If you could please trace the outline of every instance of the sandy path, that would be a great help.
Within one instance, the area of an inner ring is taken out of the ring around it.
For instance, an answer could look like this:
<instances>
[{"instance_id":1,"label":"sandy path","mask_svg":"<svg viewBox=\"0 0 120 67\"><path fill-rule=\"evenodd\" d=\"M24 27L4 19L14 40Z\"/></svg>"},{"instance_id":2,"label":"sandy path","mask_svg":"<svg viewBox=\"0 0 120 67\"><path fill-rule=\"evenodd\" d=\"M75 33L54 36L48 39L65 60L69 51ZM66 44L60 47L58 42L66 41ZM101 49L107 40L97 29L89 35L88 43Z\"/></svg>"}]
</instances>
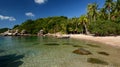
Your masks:
<instances>
[{"instance_id":1,"label":"sandy path","mask_svg":"<svg viewBox=\"0 0 120 67\"><path fill-rule=\"evenodd\" d=\"M120 36L116 36L115 38L115 36L111 36L101 37L97 37L88 35L78 34L70 34L72 35L68 35L72 38L82 39L89 40L99 42L110 45L115 46L119 46L120 48Z\"/></svg>"}]
</instances>

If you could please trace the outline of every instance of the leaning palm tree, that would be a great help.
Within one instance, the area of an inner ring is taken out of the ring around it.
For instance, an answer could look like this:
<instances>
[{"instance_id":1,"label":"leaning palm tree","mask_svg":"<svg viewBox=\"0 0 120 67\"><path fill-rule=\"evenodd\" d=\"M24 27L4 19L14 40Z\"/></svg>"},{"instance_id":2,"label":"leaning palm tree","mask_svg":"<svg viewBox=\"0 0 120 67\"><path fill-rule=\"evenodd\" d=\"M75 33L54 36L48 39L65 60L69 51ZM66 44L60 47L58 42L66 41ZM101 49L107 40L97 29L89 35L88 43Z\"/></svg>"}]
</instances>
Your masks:
<instances>
[{"instance_id":1,"label":"leaning palm tree","mask_svg":"<svg viewBox=\"0 0 120 67\"><path fill-rule=\"evenodd\" d=\"M89 32L87 28L88 20L88 19L85 15L81 15L83 16L80 16L79 21L80 23L83 27L83 33L88 34L89 34Z\"/></svg>"}]
</instances>

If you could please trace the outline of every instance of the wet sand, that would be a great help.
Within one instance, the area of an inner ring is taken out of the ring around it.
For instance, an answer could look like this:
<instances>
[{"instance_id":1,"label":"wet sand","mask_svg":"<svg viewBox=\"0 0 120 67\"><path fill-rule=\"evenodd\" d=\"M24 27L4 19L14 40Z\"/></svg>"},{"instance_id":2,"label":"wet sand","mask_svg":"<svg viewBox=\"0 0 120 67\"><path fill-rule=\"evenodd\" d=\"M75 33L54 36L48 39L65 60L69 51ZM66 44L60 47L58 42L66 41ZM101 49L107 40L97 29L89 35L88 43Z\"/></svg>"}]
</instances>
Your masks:
<instances>
[{"instance_id":1,"label":"wet sand","mask_svg":"<svg viewBox=\"0 0 120 67\"><path fill-rule=\"evenodd\" d=\"M120 47L120 36L107 36L103 37L95 36L80 34L69 34L71 35L67 35L70 36L72 38L78 39L82 39L87 40L98 42L106 44L113 46L117 46Z\"/></svg>"}]
</instances>

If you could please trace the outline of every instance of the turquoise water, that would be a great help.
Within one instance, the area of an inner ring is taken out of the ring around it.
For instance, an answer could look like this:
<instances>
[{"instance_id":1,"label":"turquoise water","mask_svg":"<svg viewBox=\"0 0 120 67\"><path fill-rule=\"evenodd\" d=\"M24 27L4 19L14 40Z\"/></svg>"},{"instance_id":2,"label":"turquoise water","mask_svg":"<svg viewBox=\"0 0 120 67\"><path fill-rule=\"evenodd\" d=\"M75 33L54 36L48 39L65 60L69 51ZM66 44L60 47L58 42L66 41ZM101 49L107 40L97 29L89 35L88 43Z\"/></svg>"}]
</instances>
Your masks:
<instances>
[{"instance_id":1,"label":"turquoise water","mask_svg":"<svg viewBox=\"0 0 120 67\"><path fill-rule=\"evenodd\" d=\"M12 37L10 36L6 37L0 36L0 67L120 67L120 48L113 47L106 45L105 45L98 43L90 42L81 40L69 39L59 39L52 37ZM90 51L93 54L91 55L82 55L71 53L75 50L79 48L83 48ZM106 61L109 64L107 65L99 64L87 62L88 58L95 58ZM98 52L106 52L110 55L109 56L98 54ZM74 47L74 45L81 46L79 47ZM90 45L87 44L92 44L92 46Z\"/></svg>"}]
</instances>

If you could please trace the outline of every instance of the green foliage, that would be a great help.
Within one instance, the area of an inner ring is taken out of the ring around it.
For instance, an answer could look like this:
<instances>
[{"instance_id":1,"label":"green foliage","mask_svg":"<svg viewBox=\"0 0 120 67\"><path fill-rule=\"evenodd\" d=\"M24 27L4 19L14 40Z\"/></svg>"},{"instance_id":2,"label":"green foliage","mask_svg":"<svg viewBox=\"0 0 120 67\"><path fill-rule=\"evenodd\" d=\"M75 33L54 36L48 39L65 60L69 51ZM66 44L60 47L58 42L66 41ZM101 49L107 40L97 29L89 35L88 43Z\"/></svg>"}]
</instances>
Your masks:
<instances>
[{"instance_id":1,"label":"green foliage","mask_svg":"<svg viewBox=\"0 0 120 67\"><path fill-rule=\"evenodd\" d=\"M104 7L102 7L98 9L98 7L97 3L92 3L88 5L87 10L87 15L83 15L78 18L76 17L70 18L68 19L67 17L63 16L57 16L44 18L40 18L35 20L28 20L24 22L20 25L16 25L12 28L14 29L18 29L20 31L24 30L28 33L32 34L36 34L41 30L43 30L45 34L46 33L55 33L59 32L64 33L76 33L74 34L79 33L89 34L89 32L98 36L115 35L120 35L120 16L119 18L120 12L120 0L114 1L116 0L105 0L105 2Z\"/></svg>"},{"instance_id":2,"label":"green foliage","mask_svg":"<svg viewBox=\"0 0 120 67\"><path fill-rule=\"evenodd\" d=\"M113 35L119 35L120 34L119 30L120 32L120 24L112 21L106 20L99 20L95 22L92 22L89 27L89 31L93 34L98 35L96 36L100 36Z\"/></svg>"},{"instance_id":3,"label":"green foliage","mask_svg":"<svg viewBox=\"0 0 120 67\"><path fill-rule=\"evenodd\" d=\"M3 33L9 29L10 28L1 28L0 31L0 33Z\"/></svg>"},{"instance_id":4,"label":"green foliage","mask_svg":"<svg viewBox=\"0 0 120 67\"><path fill-rule=\"evenodd\" d=\"M19 29L22 30L26 30L27 33L29 33L33 34L35 29L34 21L32 20L28 20L26 21L19 26Z\"/></svg>"},{"instance_id":5,"label":"green foliage","mask_svg":"<svg viewBox=\"0 0 120 67\"><path fill-rule=\"evenodd\" d=\"M44 31L44 33L49 33L47 32L51 33L62 32L66 32L67 18L68 17L60 16L56 16L54 17L42 18L35 20L28 20L22 23L18 28L21 32L21 30L26 30L26 32L32 34L37 34L42 28Z\"/></svg>"},{"instance_id":6,"label":"green foliage","mask_svg":"<svg viewBox=\"0 0 120 67\"><path fill-rule=\"evenodd\" d=\"M75 18L69 19L68 19L66 28L66 32L69 33L81 33L82 31L82 25L80 23L79 18L73 17Z\"/></svg>"},{"instance_id":7,"label":"green foliage","mask_svg":"<svg viewBox=\"0 0 120 67\"><path fill-rule=\"evenodd\" d=\"M14 25L13 29L18 29L19 25Z\"/></svg>"}]
</instances>

